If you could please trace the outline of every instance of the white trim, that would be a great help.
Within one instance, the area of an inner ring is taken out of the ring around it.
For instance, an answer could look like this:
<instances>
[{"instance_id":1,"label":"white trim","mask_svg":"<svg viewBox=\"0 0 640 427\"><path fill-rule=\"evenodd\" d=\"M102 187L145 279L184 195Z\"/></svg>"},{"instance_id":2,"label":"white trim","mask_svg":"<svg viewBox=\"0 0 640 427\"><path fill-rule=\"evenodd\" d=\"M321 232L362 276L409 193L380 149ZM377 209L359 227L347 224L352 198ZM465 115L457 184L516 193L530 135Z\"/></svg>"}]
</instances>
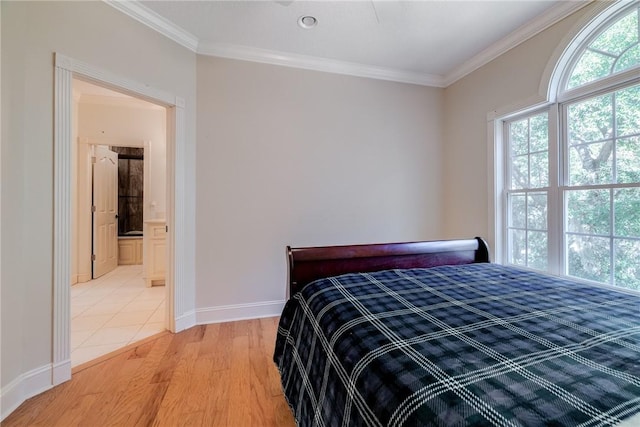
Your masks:
<instances>
[{"instance_id":1,"label":"white trim","mask_svg":"<svg viewBox=\"0 0 640 427\"><path fill-rule=\"evenodd\" d=\"M198 49L198 54L283 66L317 71L354 76L436 87L445 87L442 76L413 72L404 70L380 67L332 59L275 51L244 46L217 43L205 44L201 43Z\"/></svg>"},{"instance_id":2,"label":"white trim","mask_svg":"<svg viewBox=\"0 0 640 427\"><path fill-rule=\"evenodd\" d=\"M175 332L175 319L194 304L195 284L187 279L188 273L182 263L186 261L185 226L186 189L184 184L187 167L184 153L186 145L185 112L185 103L183 99L158 89L120 77L109 72L56 53L55 57L54 160L54 227L53 330L53 364L57 367L53 385L71 378L70 364L65 363L70 359L70 247L69 243L70 207L70 170L71 122L72 77L78 77L131 94L167 106L167 176L174 179L167 181L168 206L167 213L167 240L172 249L168 251L166 289L167 295L168 329ZM61 371L68 368L67 372Z\"/></svg>"},{"instance_id":3,"label":"white trim","mask_svg":"<svg viewBox=\"0 0 640 427\"><path fill-rule=\"evenodd\" d=\"M523 115L535 110L548 106L550 103L538 95L535 95L522 101L517 102L505 107L501 107L488 113L487 114L487 121L499 119L502 120L506 120L519 115Z\"/></svg>"},{"instance_id":4,"label":"white trim","mask_svg":"<svg viewBox=\"0 0 640 427\"><path fill-rule=\"evenodd\" d=\"M137 0L125 1L102 0L107 4L121 12L198 54L242 60L354 76L443 88L452 84L516 46L527 40L590 3L592 0L570 1L560 2L541 15L497 42L444 76L383 67L378 67L350 62L236 45L207 42L202 40L145 6Z\"/></svg>"},{"instance_id":5,"label":"white trim","mask_svg":"<svg viewBox=\"0 0 640 427\"><path fill-rule=\"evenodd\" d=\"M176 333L192 327L196 325L196 314L195 310L190 310L190 311L181 316L177 317L175 321L175 331Z\"/></svg>"},{"instance_id":6,"label":"white trim","mask_svg":"<svg viewBox=\"0 0 640 427\"><path fill-rule=\"evenodd\" d=\"M548 142L549 146L548 159L549 176L548 207L547 214L548 272L558 275L563 275L564 246L563 239L553 238L550 236L562 236L564 219L562 207L562 192L559 185L562 180L560 176L562 169L563 147L561 143L562 139L560 135L561 127L560 113L558 103L549 104L548 113L548 131L549 137ZM555 206L555 210L551 209Z\"/></svg>"},{"instance_id":7,"label":"white trim","mask_svg":"<svg viewBox=\"0 0 640 427\"><path fill-rule=\"evenodd\" d=\"M526 24L464 63L445 76L444 81L445 86L449 86L457 81L513 48L528 40L568 16L589 4L591 0L585 1L563 1L552 7L543 14Z\"/></svg>"},{"instance_id":8,"label":"white trim","mask_svg":"<svg viewBox=\"0 0 640 427\"><path fill-rule=\"evenodd\" d=\"M70 241L71 231L71 176L72 116L72 73L71 69L63 67L73 62L61 57L60 65L56 54L54 98L54 208L53 263L53 298L52 363L58 366L66 366L65 362L70 359L70 315L71 251ZM52 385L71 379L70 364L67 372L57 371L55 378L58 382ZM50 377L51 383L54 377Z\"/></svg>"},{"instance_id":9,"label":"white trim","mask_svg":"<svg viewBox=\"0 0 640 427\"><path fill-rule=\"evenodd\" d=\"M207 324L259 318L279 316L282 312L286 301L267 301L255 303L229 305L203 308L196 309L196 324Z\"/></svg>"},{"instance_id":10,"label":"white trim","mask_svg":"<svg viewBox=\"0 0 640 427\"><path fill-rule=\"evenodd\" d=\"M172 22L137 1L122 1L102 0L107 4L137 21L145 25L190 50L195 52L198 45L198 38Z\"/></svg>"},{"instance_id":11,"label":"white trim","mask_svg":"<svg viewBox=\"0 0 640 427\"><path fill-rule=\"evenodd\" d=\"M1 410L0 417L0 421L4 419L26 400L51 388L52 370L52 365L46 365L41 367L34 369L19 376L0 390L0 406Z\"/></svg>"},{"instance_id":12,"label":"white trim","mask_svg":"<svg viewBox=\"0 0 640 427\"><path fill-rule=\"evenodd\" d=\"M582 97L592 95L598 91L607 90L619 85L624 85L638 79L640 71L637 67L632 68L632 69L614 74L602 79L599 79L595 81L561 93L557 95L557 102L562 103Z\"/></svg>"},{"instance_id":13,"label":"white trim","mask_svg":"<svg viewBox=\"0 0 640 427\"><path fill-rule=\"evenodd\" d=\"M71 372L72 367L72 363L70 358L63 361L52 364L52 369L51 376L53 385L59 384L68 380L67 376L69 372Z\"/></svg>"},{"instance_id":14,"label":"white trim","mask_svg":"<svg viewBox=\"0 0 640 427\"><path fill-rule=\"evenodd\" d=\"M503 222L502 201L501 190L503 186L503 180L504 174L503 170L504 164L499 157L503 154L502 145L502 120L493 118L487 121L487 137L488 143L487 158L488 170L494 172L487 175L490 201L488 204L488 233L490 253L490 259L494 262L503 263L503 242L499 241Z\"/></svg>"},{"instance_id":15,"label":"white trim","mask_svg":"<svg viewBox=\"0 0 640 427\"><path fill-rule=\"evenodd\" d=\"M135 82L103 69L97 68L84 62L67 57L61 54L56 54L55 59L55 67L72 71L73 77L111 89L116 91L147 100L153 103L169 106L174 105L175 101L175 96L165 91L155 88L143 83Z\"/></svg>"}]
</instances>

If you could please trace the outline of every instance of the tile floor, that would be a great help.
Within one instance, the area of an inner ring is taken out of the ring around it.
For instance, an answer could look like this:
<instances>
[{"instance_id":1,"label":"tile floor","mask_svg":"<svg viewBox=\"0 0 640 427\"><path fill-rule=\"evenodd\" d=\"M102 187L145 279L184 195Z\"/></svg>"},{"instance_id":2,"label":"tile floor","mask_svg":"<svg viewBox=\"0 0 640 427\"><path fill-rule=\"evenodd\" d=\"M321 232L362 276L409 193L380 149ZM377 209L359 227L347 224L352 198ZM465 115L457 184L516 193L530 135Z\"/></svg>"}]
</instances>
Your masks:
<instances>
[{"instance_id":1,"label":"tile floor","mask_svg":"<svg viewBox=\"0 0 640 427\"><path fill-rule=\"evenodd\" d=\"M73 285L71 291L71 362L74 367L137 341L165 330L165 286L145 287L142 264L141 265L119 266L114 270L95 280Z\"/></svg>"}]
</instances>

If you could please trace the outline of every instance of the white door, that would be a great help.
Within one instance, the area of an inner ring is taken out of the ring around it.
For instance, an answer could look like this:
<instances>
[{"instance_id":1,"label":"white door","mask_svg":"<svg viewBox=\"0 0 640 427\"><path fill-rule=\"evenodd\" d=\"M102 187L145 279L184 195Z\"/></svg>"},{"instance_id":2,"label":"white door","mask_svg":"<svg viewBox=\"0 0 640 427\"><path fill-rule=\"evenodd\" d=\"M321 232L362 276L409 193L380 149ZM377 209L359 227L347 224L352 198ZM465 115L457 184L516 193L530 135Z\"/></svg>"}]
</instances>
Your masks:
<instances>
[{"instance_id":1,"label":"white door","mask_svg":"<svg viewBox=\"0 0 640 427\"><path fill-rule=\"evenodd\" d=\"M117 266L118 230L117 214L118 210L118 154L101 146L95 146L93 170L93 267L93 279L97 278L112 270Z\"/></svg>"}]
</instances>

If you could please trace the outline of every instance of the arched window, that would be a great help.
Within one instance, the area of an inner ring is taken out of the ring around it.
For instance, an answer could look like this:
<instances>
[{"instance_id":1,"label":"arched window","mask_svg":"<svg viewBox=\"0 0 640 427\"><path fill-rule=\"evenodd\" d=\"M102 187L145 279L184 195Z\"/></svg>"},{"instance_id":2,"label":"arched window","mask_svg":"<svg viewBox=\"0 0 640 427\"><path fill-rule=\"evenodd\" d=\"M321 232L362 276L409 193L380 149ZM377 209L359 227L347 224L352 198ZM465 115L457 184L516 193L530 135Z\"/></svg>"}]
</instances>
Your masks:
<instances>
[{"instance_id":1,"label":"arched window","mask_svg":"<svg viewBox=\"0 0 640 427\"><path fill-rule=\"evenodd\" d=\"M502 262L551 272L620 287L640 290L640 129L640 3L617 4L596 18L597 25L577 43L561 61L564 67L557 71L561 77L555 97L559 101L536 110L504 120L502 132L505 162L501 202L502 210L501 221L498 225L498 245L502 245Z\"/></svg>"},{"instance_id":2,"label":"arched window","mask_svg":"<svg viewBox=\"0 0 640 427\"><path fill-rule=\"evenodd\" d=\"M572 89L621 72L636 67L640 64L640 35L639 12L640 6L636 5L629 9L624 9L621 18L617 14L610 24L605 26L593 35L578 52L568 74L565 89Z\"/></svg>"}]
</instances>

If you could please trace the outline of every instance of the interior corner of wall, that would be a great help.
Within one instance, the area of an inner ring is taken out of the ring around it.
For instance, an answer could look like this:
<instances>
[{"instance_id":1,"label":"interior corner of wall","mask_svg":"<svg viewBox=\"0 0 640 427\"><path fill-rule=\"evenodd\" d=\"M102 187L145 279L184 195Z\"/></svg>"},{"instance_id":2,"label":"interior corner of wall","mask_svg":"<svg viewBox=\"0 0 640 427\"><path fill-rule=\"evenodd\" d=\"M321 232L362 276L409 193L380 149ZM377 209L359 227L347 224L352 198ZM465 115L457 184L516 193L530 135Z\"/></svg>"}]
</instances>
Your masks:
<instances>
[{"instance_id":1,"label":"interior corner of wall","mask_svg":"<svg viewBox=\"0 0 640 427\"><path fill-rule=\"evenodd\" d=\"M52 386L52 366L49 364L32 370L19 376L8 384L0 389L0 422L8 416L20 406L26 400L51 388Z\"/></svg>"}]
</instances>

